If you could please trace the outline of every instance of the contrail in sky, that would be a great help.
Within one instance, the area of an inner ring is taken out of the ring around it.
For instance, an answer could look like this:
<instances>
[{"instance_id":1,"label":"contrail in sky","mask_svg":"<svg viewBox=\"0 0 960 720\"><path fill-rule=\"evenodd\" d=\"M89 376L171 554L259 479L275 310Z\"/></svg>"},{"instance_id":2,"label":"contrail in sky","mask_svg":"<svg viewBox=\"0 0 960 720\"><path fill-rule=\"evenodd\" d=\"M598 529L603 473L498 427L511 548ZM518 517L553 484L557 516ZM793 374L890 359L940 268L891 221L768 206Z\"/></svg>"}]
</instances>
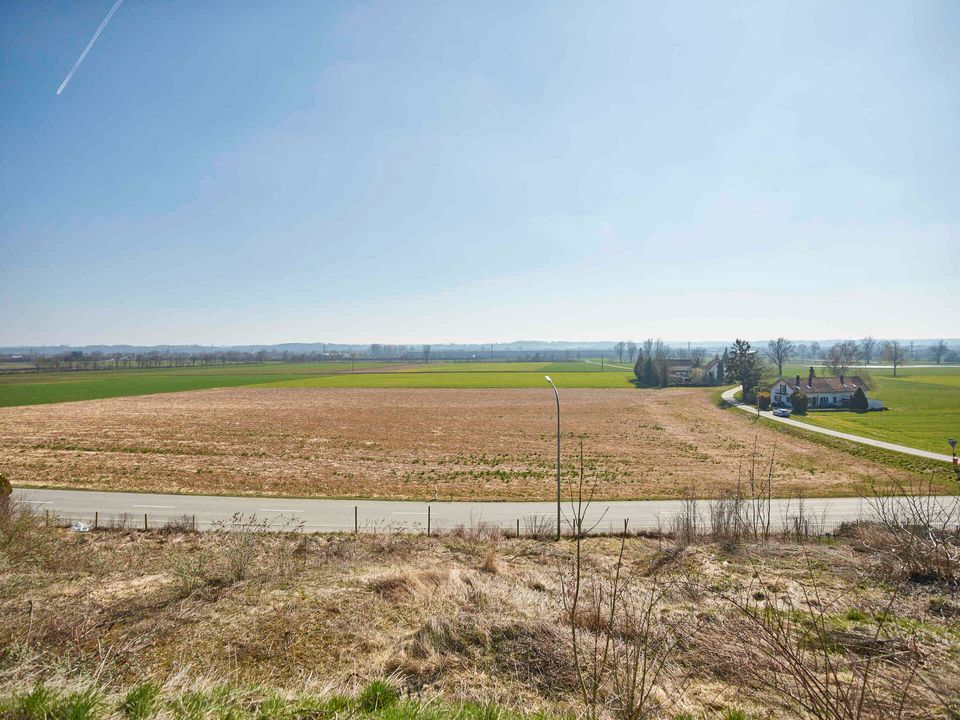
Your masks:
<instances>
[{"instance_id":1,"label":"contrail in sky","mask_svg":"<svg viewBox=\"0 0 960 720\"><path fill-rule=\"evenodd\" d=\"M100 25L85 48L60 86L55 94L60 95L65 88L80 65L112 17L123 1L124 0L117 0Z\"/></svg>"}]
</instances>

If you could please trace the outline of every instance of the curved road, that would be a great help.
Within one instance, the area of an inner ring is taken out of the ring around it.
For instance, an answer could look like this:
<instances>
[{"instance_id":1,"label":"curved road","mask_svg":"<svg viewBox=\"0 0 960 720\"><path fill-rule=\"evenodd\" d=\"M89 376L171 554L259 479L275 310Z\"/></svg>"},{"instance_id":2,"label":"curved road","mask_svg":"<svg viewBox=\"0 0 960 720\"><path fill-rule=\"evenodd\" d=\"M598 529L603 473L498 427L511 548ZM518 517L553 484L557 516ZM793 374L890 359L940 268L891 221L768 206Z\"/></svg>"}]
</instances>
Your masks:
<instances>
[{"instance_id":1,"label":"curved road","mask_svg":"<svg viewBox=\"0 0 960 720\"><path fill-rule=\"evenodd\" d=\"M823 434L858 443L924 458L947 462L953 462L950 455L936 453L919 449L832 430L786 418L775 417L771 411L762 411L758 414L767 419L800 428L807 431ZM758 412L756 407L742 403L734 398L734 394L739 388L735 386L723 392L721 398L730 405L756 416Z\"/></svg>"}]
</instances>

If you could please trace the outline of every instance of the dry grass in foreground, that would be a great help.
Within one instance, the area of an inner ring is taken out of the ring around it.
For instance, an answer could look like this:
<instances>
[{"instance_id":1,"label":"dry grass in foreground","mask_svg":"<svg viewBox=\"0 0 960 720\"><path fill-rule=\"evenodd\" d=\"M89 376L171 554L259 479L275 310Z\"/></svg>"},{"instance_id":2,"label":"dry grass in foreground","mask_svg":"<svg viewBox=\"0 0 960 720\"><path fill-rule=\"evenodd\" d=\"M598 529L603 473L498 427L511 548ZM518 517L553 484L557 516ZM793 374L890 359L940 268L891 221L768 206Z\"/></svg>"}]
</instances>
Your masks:
<instances>
[{"instance_id":1,"label":"dry grass in foreground","mask_svg":"<svg viewBox=\"0 0 960 720\"><path fill-rule=\"evenodd\" d=\"M238 388L0 409L0 466L15 485L162 492L459 500L550 500L555 422L552 396L545 390L512 389L492 390ZM784 434L713 406L710 388L673 388L662 390L571 389L563 391L564 474L575 474L577 440L590 447L589 472L598 479L597 495L607 499L676 498L688 489L700 496L713 496L737 484L743 458L759 446L762 466L775 451L778 491L786 495L822 496L855 495L867 479L885 477L906 482L912 474L814 442L810 437Z\"/></svg>"},{"instance_id":2,"label":"dry grass in foreground","mask_svg":"<svg viewBox=\"0 0 960 720\"><path fill-rule=\"evenodd\" d=\"M736 523L693 531L672 538L596 538L564 541L508 540L478 529L439 537L275 534L244 520L228 532L196 534L177 531L72 533L48 527L27 511L14 508L0 522L0 693L14 706L38 687L95 692L115 703L147 682L156 689L159 717L345 717L365 711L308 715L259 713L267 689L321 703L340 693L355 695L378 679L412 702L396 717L422 717L422 707L493 707L483 718L513 710L601 718L956 717L960 686L960 604L956 599L956 540L945 535L932 545L918 532L916 545L904 541L909 514L851 528L827 543L793 543L779 537L755 540ZM179 711L199 691L205 697L261 698L220 710ZM915 575L908 559L933 547L929 572ZM97 713L70 717L105 717L109 707L101 702ZM470 710L436 717L475 717Z\"/></svg>"}]
</instances>

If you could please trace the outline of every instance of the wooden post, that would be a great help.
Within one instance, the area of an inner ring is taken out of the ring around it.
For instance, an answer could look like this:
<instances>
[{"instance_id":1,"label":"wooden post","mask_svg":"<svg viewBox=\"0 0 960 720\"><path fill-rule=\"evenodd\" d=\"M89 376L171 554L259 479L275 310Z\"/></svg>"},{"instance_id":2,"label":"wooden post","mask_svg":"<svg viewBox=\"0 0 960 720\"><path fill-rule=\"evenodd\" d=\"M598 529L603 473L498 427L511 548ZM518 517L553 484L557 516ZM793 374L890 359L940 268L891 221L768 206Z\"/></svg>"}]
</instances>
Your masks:
<instances>
[{"instance_id":1,"label":"wooden post","mask_svg":"<svg viewBox=\"0 0 960 720\"><path fill-rule=\"evenodd\" d=\"M148 531L148 524L147 513L144 513L144 531Z\"/></svg>"},{"instance_id":2,"label":"wooden post","mask_svg":"<svg viewBox=\"0 0 960 720\"><path fill-rule=\"evenodd\" d=\"M192 530L195 534L197 529L196 522L196 518L195 513L192 517Z\"/></svg>"},{"instance_id":3,"label":"wooden post","mask_svg":"<svg viewBox=\"0 0 960 720\"><path fill-rule=\"evenodd\" d=\"M94 519L93 528L96 531L98 528L98 518L99 514L98 511L95 511L95 515Z\"/></svg>"},{"instance_id":4,"label":"wooden post","mask_svg":"<svg viewBox=\"0 0 960 720\"><path fill-rule=\"evenodd\" d=\"M355 534L358 534L358 506L355 506L354 521L355 519Z\"/></svg>"},{"instance_id":5,"label":"wooden post","mask_svg":"<svg viewBox=\"0 0 960 720\"><path fill-rule=\"evenodd\" d=\"M624 528L623 532L625 538L627 535L627 531L629 518L625 518L624 521Z\"/></svg>"},{"instance_id":6,"label":"wooden post","mask_svg":"<svg viewBox=\"0 0 960 720\"><path fill-rule=\"evenodd\" d=\"M520 521L519 517L516 521L516 536L519 540L520 536Z\"/></svg>"},{"instance_id":7,"label":"wooden post","mask_svg":"<svg viewBox=\"0 0 960 720\"><path fill-rule=\"evenodd\" d=\"M431 508L428 504L427 513L427 537L430 537L431 533Z\"/></svg>"}]
</instances>

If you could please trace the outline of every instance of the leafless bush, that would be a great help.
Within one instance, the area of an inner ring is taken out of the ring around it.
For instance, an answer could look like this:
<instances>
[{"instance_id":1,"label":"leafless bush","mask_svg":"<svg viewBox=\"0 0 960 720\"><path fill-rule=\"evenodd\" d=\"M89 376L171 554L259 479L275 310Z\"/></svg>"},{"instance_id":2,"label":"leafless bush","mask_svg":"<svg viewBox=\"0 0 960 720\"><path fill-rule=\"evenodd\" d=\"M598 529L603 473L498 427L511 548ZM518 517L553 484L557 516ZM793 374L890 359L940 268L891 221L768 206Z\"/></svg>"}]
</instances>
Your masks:
<instances>
[{"instance_id":1,"label":"leafless bush","mask_svg":"<svg viewBox=\"0 0 960 720\"><path fill-rule=\"evenodd\" d=\"M523 535L529 537L540 540L548 539L556 533L555 521L549 517L544 515L532 515L523 519Z\"/></svg>"},{"instance_id":2,"label":"leafless bush","mask_svg":"<svg viewBox=\"0 0 960 720\"><path fill-rule=\"evenodd\" d=\"M194 517L190 515L183 515L179 517L168 519L166 523L160 528L161 532L178 534L181 533L187 533L196 531Z\"/></svg>"},{"instance_id":3,"label":"leafless bush","mask_svg":"<svg viewBox=\"0 0 960 720\"><path fill-rule=\"evenodd\" d=\"M584 560L584 539L590 532L584 524L593 490L585 491L581 452L581 472L573 510L574 552L567 565L561 564L558 570L560 597L579 693L587 718L596 718L608 713L624 720L638 720L659 715L673 702L682 683L683 672L669 672L681 633L660 615L672 583L655 573L645 579L628 568L624 560L626 533L621 537L618 555L612 568L586 571Z\"/></svg>"},{"instance_id":4,"label":"leafless bush","mask_svg":"<svg viewBox=\"0 0 960 720\"><path fill-rule=\"evenodd\" d=\"M246 518L242 513L235 513L228 523L218 522L213 524L214 530L223 532L222 556L225 566L224 579L229 583L235 583L246 579L258 556L263 535L271 529L267 520L258 520L254 514Z\"/></svg>"},{"instance_id":5,"label":"leafless bush","mask_svg":"<svg viewBox=\"0 0 960 720\"><path fill-rule=\"evenodd\" d=\"M875 490L869 500L875 522L871 524L861 524L858 528L858 538L864 548L876 555L888 573L918 581L945 582L956 586L960 581L960 499L938 497L934 492L931 479L909 487L898 483L895 494L882 494Z\"/></svg>"},{"instance_id":6,"label":"leafless bush","mask_svg":"<svg viewBox=\"0 0 960 720\"><path fill-rule=\"evenodd\" d=\"M28 503L7 500L0 514L0 564L10 567L19 567L43 564L55 558L56 529Z\"/></svg>"},{"instance_id":7,"label":"leafless bush","mask_svg":"<svg viewBox=\"0 0 960 720\"><path fill-rule=\"evenodd\" d=\"M787 592L779 591L776 585L764 582L759 572L753 585L741 593L717 594L734 609L711 642L712 654L717 662L749 684L774 692L795 713L828 720L855 720L860 718L912 716L914 699L911 694L922 660L913 639L902 635L893 621L891 609L898 592L894 589L874 617L874 630L868 634L836 630L830 615L838 606L840 600L829 601L823 597L816 575L811 570L800 584L800 597L797 601Z\"/></svg>"},{"instance_id":8,"label":"leafless bush","mask_svg":"<svg viewBox=\"0 0 960 720\"><path fill-rule=\"evenodd\" d=\"M491 541L496 541L501 539L503 535L503 529L498 525L475 517L471 514L471 518L469 524L459 524L447 532L448 535L470 542Z\"/></svg>"},{"instance_id":9,"label":"leafless bush","mask_svg":"<svg viewBox=\"0 0 960 720\"><path fill-rule=\"evenodd\" d=\"M704 520L699 509L699 503L692 490L687 489L681 504L681 511L670 519L670 532L681 546L692 544L698 542L704 534Z\"/></svg>"},{"instance_id":10,"label":"leafless bush","mask_svg":"<svg viewBox=\"0 0 960 720\"><path fill-rule=\"evenodd\" d=\"M807 508L804 497L800 496L789 502L783 511L781 520L782 524L781 538L799 543L804 543L820 538L824 535L826 524L825 510L818 514L812 512Z\"/></svg>"},{"instance_id":11,"label":"leafless bush","mask_svg":"<svg viewBox=\"0 0 960 720\"><path fill-rule=\"evenodd\" d=\"M171 570L183 594L188 594L205 585L231 585L247 579L256 571L274 576L289 575L304 566L307 549L299 526L293 527L282 518L276 527L268 521L237 513L229 521L213 523L213 532L202 536L197 547L185 553L173 555L170 561Z\"/></svg>"}]
</instances>

